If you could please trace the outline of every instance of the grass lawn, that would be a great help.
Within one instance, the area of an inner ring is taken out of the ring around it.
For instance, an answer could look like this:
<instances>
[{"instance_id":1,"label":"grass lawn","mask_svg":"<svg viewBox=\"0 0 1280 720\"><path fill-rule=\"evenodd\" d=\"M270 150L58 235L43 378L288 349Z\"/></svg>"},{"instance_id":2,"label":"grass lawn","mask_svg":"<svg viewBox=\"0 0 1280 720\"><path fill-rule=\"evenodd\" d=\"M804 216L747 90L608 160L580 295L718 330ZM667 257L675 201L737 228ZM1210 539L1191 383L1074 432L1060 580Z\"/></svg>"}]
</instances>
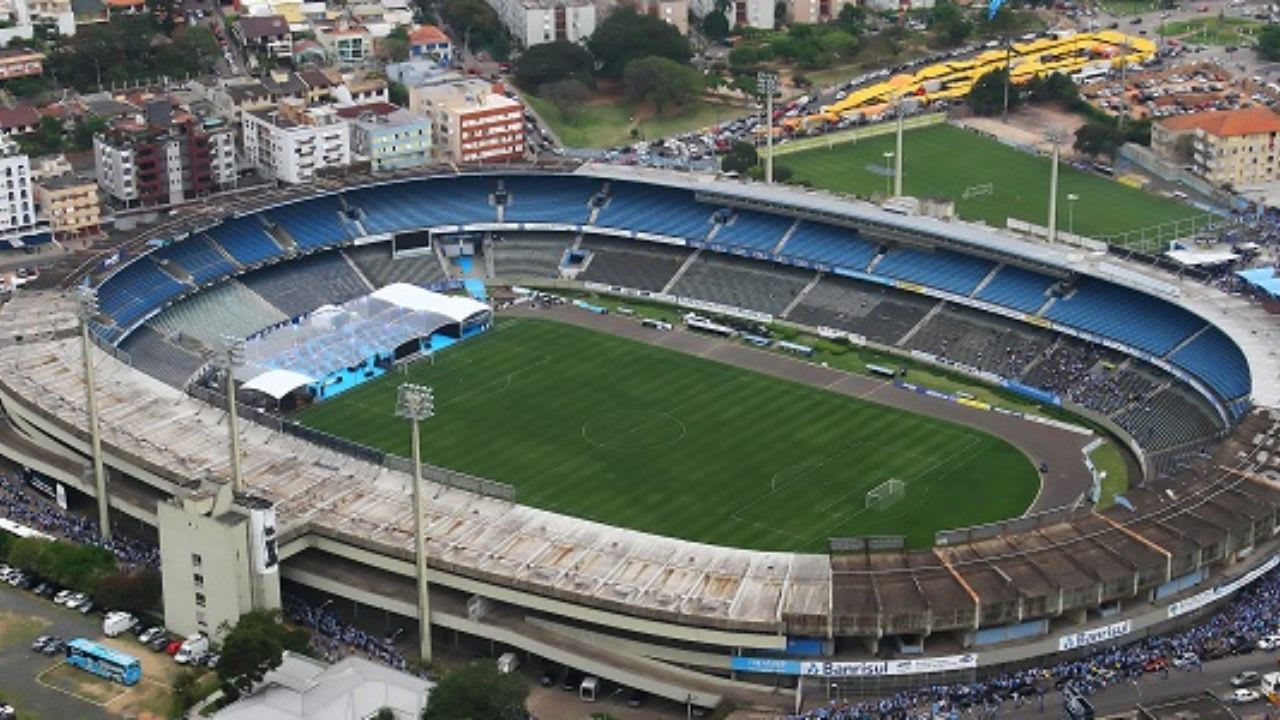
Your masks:
<instances>
[{"instance_id":1,"label":"grass lawn","mask_svg":"<svg viewBox=\"0 0 1280 720\"><path fill-rule=\"evenodd\" d=\"M968 428L872 404L637 342L551 321L503 318L497 329L445 352L433 364L414 364L408 375L392 374L302 412L297 419L307 425L407 457L410 451L406 427L391 412L399 382L425 383L436 388L436 415L424 427L423 455L433 463L514 484L522 503L621 526L717 544L772 550L823 551L829 536L904 534L913 547L931 546L935 531L1003 519L1024 512L1036 495L1039 480L1031 461L1006 441ZM866 492L892 477L907 482L905 497L888 507L867 509Z\"/></svg>"},{"instance_id":2,"label":"grass lawn","mask_svg":"<svg viewBox=\"0 0 1280 720\"><path fill-rule=\"evenodd\" d=\"M44 631L50 623L45 619L37 616L23 615L15 612L0 610L0 649L5 649L10 647L27 645Z\"/></svg>"},{"instance_id":3,"label":"grass lawn","mask_svg":"<svg viewBox=\"0 0 1280 720\"><path fill-rule=\"evenodd\" d=\"M1113 441L1107 441L1091 453L1090 457L1097 470L1105 474L1101 484L1101 493L1097 508L1104 509L1114 504L1115 495L1123 494L1128 489L1128 467L1125 462L1122 451Z\"/></svg>"},{"instance_id":4,"label":"grass lawn","mask_svg":"<svg viewBox=\"0 0 1280 720\"><path fill-rule=\"evenodd\" d=\"M1190 20L1166 23L1160 29L1163 35L1180 39L1186 42L1209 45L1239 45L1252 41L1254 34L1263 26L1261 22L1243 18L1229 18L1206 17Z\"/></svg>"},{"instance_id":5,"label":"grass lawn","mask_svg":"<svg viewBox=\"0 0 1280 720\"><path fill-rule=\"evenodd\" d=\"M598 102L585 104L569 118L564 115L550 102L526 93L523 97L551 127L560 140L569 147L604 148L634 143L630 133L632 127L638 128L644 137L651 139L677 134L706 127L746 114L747 110L741 107L700 100L678 107L668 108L662 115L656 115L651 109L621 98L610 102Z\"/></svg>"},{"instance_id":6,"label":"grass lawn","mask_svg":"<svg viewBox=\"0 0 1280 720\"><path fill-rule=\"evenodd\" d=\"M1140 14L1150 12L1159 8L1159 4L1150 0L1105 0L1099 4L1102 8L1113 15L1124 16Z\"/></svg>"},{"instance_id":7,"label":"grass lawn","mask_svg":"<svg viewBox=\"0 0 1280 720\"><path fill-rule=\"evenodd\" d=\"M1050 159L1035 156L953 126L943 125L909 131L904 136L904 192L917 197L941 196L954 199L960 217L1002 227L1009 216L1042 225L1047 224ZM1191 206L1134 189L1063 165L1060 169L1058 227L1065 232L1072 226L1077 233L1099 238L1203 214ZM811 149L783 156L777 161L793 169L795 178L821 188L863 196L886 193L885 154L894 150L895 138L890 134L832 148ZM962 197L966 187L992 183L993 193L967 199ZM1073 221L1069 218L1068 193L1077 195Z\"/></svg>"}]
</instances>

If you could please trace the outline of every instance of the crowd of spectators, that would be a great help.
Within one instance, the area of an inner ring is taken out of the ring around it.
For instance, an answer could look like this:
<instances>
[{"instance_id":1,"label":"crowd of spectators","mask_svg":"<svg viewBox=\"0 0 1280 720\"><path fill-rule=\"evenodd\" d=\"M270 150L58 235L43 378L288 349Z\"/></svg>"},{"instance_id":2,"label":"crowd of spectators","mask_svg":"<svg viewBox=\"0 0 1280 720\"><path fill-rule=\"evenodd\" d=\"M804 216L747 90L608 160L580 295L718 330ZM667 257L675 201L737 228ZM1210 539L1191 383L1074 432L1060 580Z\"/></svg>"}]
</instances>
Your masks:
<instances>
[{"instance_id":1,"label":"crowd of spectators","mask_svg":"<svg viewBox=\"0 0 1280 720\"><path fill-rule=\"evenodd\" d=\"M336 662L350 655L362 655L367 659L380 662L402 671L406 670L407 662L403 655L396 649L392 640L377 637L341 620L337 615L327 609L327 603L315 608L300 597L287 596L283 599L285 616L291 621L312 630L311 646L329 662Z\"/></svg>"},{"instance_id":2,"label":"crowd of spectators","mask_svg":"<svg viewBox=\"0 0 1280 720\"><path fill-rule=\"evenodd\" d=\"M1155 636L1128 645L1103 647L1082 658L998 675L976 682L932 686L901 692L883 699L830 704L795 717L791 720L911 720L917 718L992 716L1004 709L1017 708L1032 702L1043 710L1048 695L1067 686L1086 696L1123 682L1131 682L1149 673L1168 679L1176 673L1199 670L1205 660L1253 651L1259 638L1276 633L1280 618L1280 570L1273 570L1236 595L1225 607L1198 624L1183 631Z\"/></svg>"}]
</instances>

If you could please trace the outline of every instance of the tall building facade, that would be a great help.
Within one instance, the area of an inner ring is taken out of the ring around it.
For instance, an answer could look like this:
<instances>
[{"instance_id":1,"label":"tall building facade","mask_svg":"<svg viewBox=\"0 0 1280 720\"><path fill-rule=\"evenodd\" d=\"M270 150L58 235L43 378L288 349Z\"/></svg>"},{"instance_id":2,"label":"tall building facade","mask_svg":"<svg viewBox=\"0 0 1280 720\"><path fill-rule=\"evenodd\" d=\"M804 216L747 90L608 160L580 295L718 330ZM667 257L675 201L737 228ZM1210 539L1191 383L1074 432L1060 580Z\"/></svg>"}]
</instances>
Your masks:
<instances>
[{"instance_id":1,"label":"tall building facade","mask_svg":"<svg viewBox=\"0 0 1280 720\"><path fill-rule=\"evenodd\" d=\"M472 80L410 88L410 110L431 118L434 143L437 157L442 160L462 163L511 161L523 158L525 150L523 107L521 103L501 93L501 88L479 80Z\"/></svg>"}]
</instances>

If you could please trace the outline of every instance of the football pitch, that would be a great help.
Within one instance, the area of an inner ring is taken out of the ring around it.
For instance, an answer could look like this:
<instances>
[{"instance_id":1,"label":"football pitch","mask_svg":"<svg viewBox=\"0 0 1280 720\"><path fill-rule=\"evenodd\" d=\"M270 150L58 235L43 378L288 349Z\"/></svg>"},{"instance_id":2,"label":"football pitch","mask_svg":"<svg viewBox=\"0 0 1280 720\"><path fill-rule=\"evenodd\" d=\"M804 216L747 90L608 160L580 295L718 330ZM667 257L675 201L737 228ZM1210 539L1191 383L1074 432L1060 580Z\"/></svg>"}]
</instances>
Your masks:
<instances>
[{"instance_id":1,"label":"football pitch","mask_svg":"<svg viewBox=\"0 0 1280 720\"><path fill-rule=\"evenodd\" d=\"M1050 161L965 130L945 124L904 132L903 193L917 197L944 197L955 201L959 217L1003 228L1008 216L1043 226L1047 225ZM1205 214L1197 208L1061 164L1059 181L1058 228L1064 232L1073 226L1076 233L1099 239ZM896 139L892 133L859 141L780 155L777 162L793 169L794 177L815 187L867 197L886 193L888 178L884 153L895 151ZM964 198L966 189L990 183L991 193ZM1066 198L1071 194L1078 196L1072 211Z\"/></svg>"},{"instance_id":2,"label":"football pitch","mask_svg":"<svg viewBox=\"0 0 1280 720\"><path fill-rule=\"evenodd\" d=\"M305 425L406 457L410 454L409 427L393 413L397 385L407 381L434 387L436 415L423 423L423 456L431 463L515 485L521 503L614 525L715 544L770 550L823 552L828 537L905 534L911 546L930 546L937 530L998 520L1023 513L1038 493L1039 479L1031 462L1010 443L978 431L626 339L547 320L500 317L496 329L441 352L434 363L419 362L300 412L296 418ZM868 507L867 491L891 479L903 480L906 490L898 499Z\"/></svg>"}]
</instances>

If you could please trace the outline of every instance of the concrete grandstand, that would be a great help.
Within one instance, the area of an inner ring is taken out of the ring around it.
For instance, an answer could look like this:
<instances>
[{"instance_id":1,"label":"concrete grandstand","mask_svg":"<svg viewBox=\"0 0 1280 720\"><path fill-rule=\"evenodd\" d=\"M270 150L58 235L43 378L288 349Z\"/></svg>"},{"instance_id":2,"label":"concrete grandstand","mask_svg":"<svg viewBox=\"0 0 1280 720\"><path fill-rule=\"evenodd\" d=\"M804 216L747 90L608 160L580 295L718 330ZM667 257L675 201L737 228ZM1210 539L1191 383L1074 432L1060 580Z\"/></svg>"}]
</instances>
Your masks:
<instances>
[{"instance_id":1,"label":"concrete grandstand","mask_svg":"<svg viewBox=\"0 0 1280 720\"><path fill-rule=\"evenodd\" d=\"M1093 512L1077 507L949 535L933 550L855 548L826 555L759 552L704 545L593 523L470 492L439 469L427 513L434 625L492 639L677 700L710 706L727 696L752 705L788 705L794 681L746 670L731 657L785 655L790 640L817 639L821 658L865 659L888 646L946 657L979 649L972 662L938 669L957 676L1046 651L1047 637L1116 611L1150 628L1176 617L1165 608L1200 583L1234 575L1269 555L1280 509L1280 470L1256 453L1280 432L1266 408L1280 405L1271 323L1261 310L1200 285L1181 283L1076 248L1036 245L986 228L899 215L823 195L680 176L588 167L571 175L477 174L347 189L194 227L156 251L145 246L94 277L102 311L94 321L103 443L115 509L154 526L171 499L192 508L228 503L225 408L184 392L226 335L242 338L399 281L426 285L458 278L439 244L400 261L389 247L393 234L426 231L488 234L478 245L490 282L541 280L678 303L689 301L753 320L782 320L900 351L1057 402L1113 430L1134 451L1152 484L1127 493L1134 508ZM316 441L277 417L252 412L242 442L245 481L252 493L276 508L283 578L411 617L415 615L409 475L376 454ZM0 312L0 400L9 421L0 427L5 454L88 494L88 433L74 305L68 297L22 293Z\"/></svg>"}]
</instances>

